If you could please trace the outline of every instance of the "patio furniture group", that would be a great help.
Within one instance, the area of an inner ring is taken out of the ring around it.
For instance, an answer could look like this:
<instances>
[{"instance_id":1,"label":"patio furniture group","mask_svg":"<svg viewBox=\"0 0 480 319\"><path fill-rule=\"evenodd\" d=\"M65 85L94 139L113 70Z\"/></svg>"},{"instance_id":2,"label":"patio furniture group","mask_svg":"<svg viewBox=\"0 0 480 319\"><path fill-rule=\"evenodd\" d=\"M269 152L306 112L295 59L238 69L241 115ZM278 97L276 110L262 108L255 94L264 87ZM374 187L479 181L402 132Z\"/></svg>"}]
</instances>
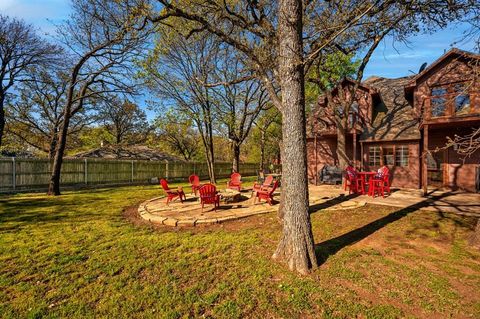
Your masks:
<instances>
[{"instance_id":1,"label":"patio furniture group","mask_svg":"<svg viewBox=\"0 0 480 319\"><path fill-rule=\"evenodd\" d=\"M238 200L242 187L241 174L235 172L231 174L225 191L219 192L214 184L209 183L201 184L199 176L192 174L189 178L189 182L191 186L191 193L199 197L203 212L204 204L213 204L215 212L220 206L220 200L227 202L233 202ZM255 203L258 198L258 201L265 200L271 205L273 204L273 196L274 192L279 185L279 180L280 174L267 174L262 184L255 183L253 187L252 194ZM182 203L186 198L183 189L180 187L176 190L169 188L167 180L163 179L160 179L160 183L167 196L166 205L178 197Z\"/></svg>"},{"instance_id":2,"label":"patio furniture group","mask_svg":"<svg viewBox=\"0 0 480 319\"><path fill-rule=\"evenodd\" d=\"M390 193L390 173L388 167L384 166L379 169L375 172L368 171L366 172L358 171L352 166L348 166L345 170L345 177L344 190L348 190L350 194L354 193L364 195L366 194L370 196L375 197L376 195L380 196L385 197L385 192Z\"/></svg>"}]
</instances>

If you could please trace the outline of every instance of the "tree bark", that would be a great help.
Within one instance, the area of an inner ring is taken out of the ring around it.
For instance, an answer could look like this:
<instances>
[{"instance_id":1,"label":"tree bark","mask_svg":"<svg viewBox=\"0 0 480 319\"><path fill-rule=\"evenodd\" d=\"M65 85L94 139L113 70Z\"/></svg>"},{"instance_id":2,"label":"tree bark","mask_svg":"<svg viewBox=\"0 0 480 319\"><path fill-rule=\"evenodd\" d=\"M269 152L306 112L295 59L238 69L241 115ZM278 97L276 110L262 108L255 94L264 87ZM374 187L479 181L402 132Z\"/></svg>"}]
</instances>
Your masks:
<instances>
[{"instance_id":1,"label":"tree bark","mask_svg":"<svg viewBox=\"0 0 480 319\"><path fill-rule=\"evenodd\" d=\"M51 162L54 158L56 152L56 148L58 139L58 128L54 128L53 134L52 134L50 142L49 151L49 159Z\"/></svg>"},{"instance_id":2,"label":"tree bark","mask_svg":"<svg viewBox=\"0 0 480 319\"><path fill-rule=\"evenodd\" d=\"M260 170L263 171L264 171L265 161L265 148L266 136L265 131L262 130L261 132L260 149L261 156L260 161Z\"/></svg>"},{"instance_id":3,"label":"tree bark","mask_svg":"<svg viewBox=\"0 0 480 319\"><path fill-rule=\"evenodd\" d=\"M61 195L60 188L60 183L61 167L63 162L63 158L66 146L67 136L68 131L69 123L71 116L70 111L71 107L70 103L67 103L65 108L63 121L62 124L60 134L58 138L57 146L53 163L51 179L49 184L48 195L54 195L56 196Z\"/></svg>"},{"instance_id":4,"label":"tree bark","mask_svg":"<svg viewBox=\"0 0 480 319\"><path fill-rule=\"evenodd\" d=\"M240 152L240 145L237 141L233 141L232 143L233 157L233 164L232 168L233 172L239 172Z\"/></svg>"},{"instance_id":5,"label":"tree bark","mask_svg":"<svg viewBox=\"0 0 480 319\"><path fill-rule=\"evenodd\" d=\"M0 146L2 146L4 134L5 124L6 120L5 119L5 112L4 107L5 97L4 93L0 93Z\"/></svg>"},{"instance_id":6,"label":"tree bark","mask_svg":"<svg viewBox=\"0 0 480 319\"><path fill-rule=\"evenodd\" d=\"M209 151L207 155L207 165L210 182L214 184L216 183L216 179L214 167L214 161L213 154Z\"/></svg>"},{"instance_id":7,"label":"tree bark","mask_svg":"<svg viewBox=\"0 0 480 319\"><path fill-rule=\"evenodd\" d=\"M215 159L214 155L213 134L213 130L210 124L209 123L208 129L208 133L207 131L208 137L207 158L208 166L208 170L209 174L210 182L214 184L216 183L216 179L214 167Z\"/></svg>"},{"instance_id":8,"label":"tree bark","mask_svg":"<svg viewBox=\"0 0 480 319\"><path fill-rule=\"evenodd\" d=\"M116 139L116 145L120 145L122 140L122 137L120 133L119 134L117 130Z\"/></svg>"},{"instance_id":9,"label":"tree bark","mask_svg":"<svg viewBox=\"0 0 480 319\"><path fill-rule=\"evenodd\" d=\"M283 147L281 152L283 168L282 184L283 200L282 212L283 216L283 235L273 256L277 260L285 261L291 270L306 274L310 268L317 267L317 262L309 213L306 155L305 95L304 86L302 27L302 18L303 12L302 1L296 0L279 0L279 20L278 24L279 36L279 72L282 102L282 113L284 121L282 126L283 140Z\"/></svg>"}]
</instances>

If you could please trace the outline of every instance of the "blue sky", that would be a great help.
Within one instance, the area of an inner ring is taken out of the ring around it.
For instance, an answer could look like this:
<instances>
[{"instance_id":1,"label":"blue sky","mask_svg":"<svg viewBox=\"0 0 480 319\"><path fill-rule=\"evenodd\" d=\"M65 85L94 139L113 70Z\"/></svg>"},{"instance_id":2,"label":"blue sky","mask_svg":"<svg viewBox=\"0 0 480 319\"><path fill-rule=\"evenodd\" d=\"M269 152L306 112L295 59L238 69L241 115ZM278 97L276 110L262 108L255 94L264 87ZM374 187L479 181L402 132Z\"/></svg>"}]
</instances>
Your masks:
<instances>
[{"instance_id":1,"label":"blue sky","mask_svg":"<svg viewBox=\"0 0 480 319\"><path fill-rule=\"evenodd\" d=\"M459 41L462 37L462 32L466 30L466 25L452 25L445 29L432 34L422 34L409 38L409 44L397 43L394 46L391 40L386 40L378 47L365 71L364 78L374 75L386 77L400 77L412 74L409 70L417 73L419 68L424 62L431 63L439 57L450 48L452 43ZM42 33L53 35L55 28L55 24L67 19L70 10L68 0L0 0L0 11L4 14L21 18L39 28ZM460 42L454 46L466 50L472 50L474 45L473 42ZM136 101L141 105L146 105L142 98ZM149 118L154 115L151 111L147 111Z\"/></svg>"},{"instance_id":2,"label":"blue sky","mask_svg":"<svg viewBox=\"0 0 480 319\"><path fill-rule=\"evenodd\" d=\"M413 74L409 70L417 73L421 65L425 62L430 64L451 48L453 43L459 49L470 51L474 49L474 41L462 41L462 33L467 30L469 26L465 24L452 25L447 28L436 32L432 34L419 34L410 38L408 44L398 43L393 44L390 38L379 45L366 68L364 78L372 75L376 75L391 78L404 76Z\"/></svg>"},{"instance_id":3,"label":"blue sky","mask_svg":"<svg viewBox=\"0 0 480 319\"><path fill-rule=\"evenodd\" d=\"M67 18L70 10L70 4L68 0L0 0L0 12L7 15L21 18L39 28L44 33L54 34L55 24L58 23Z\"/></svg>"}]
</instances>

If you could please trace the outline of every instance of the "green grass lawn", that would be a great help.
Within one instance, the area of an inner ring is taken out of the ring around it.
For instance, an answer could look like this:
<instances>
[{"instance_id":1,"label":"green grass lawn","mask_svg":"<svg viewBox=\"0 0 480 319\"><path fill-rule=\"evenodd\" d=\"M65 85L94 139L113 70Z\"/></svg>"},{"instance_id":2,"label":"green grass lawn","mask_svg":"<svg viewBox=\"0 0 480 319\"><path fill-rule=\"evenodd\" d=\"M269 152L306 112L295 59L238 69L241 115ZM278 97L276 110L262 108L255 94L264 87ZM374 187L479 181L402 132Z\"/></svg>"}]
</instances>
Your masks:
<instances>
[{"instance_id":1,"label":"green grass lawn","mask_svg":"<svg viewBox=\"0 0 480 319\"><path fill-rule=\"evenodd\" d=\"M0 197L0 316L7 318L27 317L32 318L139 317L170 318L205 317L232 318L246 317L263 318L348 318L357 317L380 318L415 317L433 318L448 317L480 317L480 252L467 246L467 240L475 221L471 218L420 211L409 212L387 207L367 206L356 210L318 211L311 216L318 253L324 263L310 275L302 278L269 259L279 238L281 229L274 213L208 227L184 229L156 228L131 222L121 213L125 208L162 193L158 186L140 186L69 192L56 198L34 193Z\"/></svg>"}]
</instances>

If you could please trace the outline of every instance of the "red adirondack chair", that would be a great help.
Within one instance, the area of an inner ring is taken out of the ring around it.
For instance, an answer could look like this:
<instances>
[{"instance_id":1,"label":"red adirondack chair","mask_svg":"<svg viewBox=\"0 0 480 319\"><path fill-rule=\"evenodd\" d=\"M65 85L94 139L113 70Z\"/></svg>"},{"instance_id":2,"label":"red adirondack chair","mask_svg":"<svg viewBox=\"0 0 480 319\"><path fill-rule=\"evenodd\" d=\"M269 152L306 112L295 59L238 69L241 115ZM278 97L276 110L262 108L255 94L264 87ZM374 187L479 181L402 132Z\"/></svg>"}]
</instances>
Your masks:
<instances>
[{"instance_id":1,"label":"red adirondack chair","mask_svg":"<svg viewBox=\"0 0 480 319\"><path fill-rule=\"evenodd\" d=\"M214 205L214 209L216 212L216 208L219 207L220 200L220 196L221 195L217 194L216 187L215 185L208 183L203 185L199 188L200 198L202 207L202 211L203 213L204 204L212 204Z\"/></svg>"},{"instance_id":2,"label":"red adirondack chair","mask_svg":"<svg viewBox=\"0 0 480 319\"><path fill-rule=\"evenodd\" d=\"M274 178L273 177L272 175L267 175L263 183L254 183L253 187L253 191L258 191L264 189L266 189L271 186L272 183Z\"/></svg>"},{"instance_id":3,"label":"red adirondack chair","mask_svg":"<svg viewBox=\"0 0 480 319\"><path fill-rule=\"evenodd\" d=\"M227 184L227 188L236 190L241 191L241 174L240 174L236 172L231 174L230 180Z\"/></svg>"},{"instance_id":4,"label":"red adirondack chair","mask_svg":"<svg viewBox=\"0 0 480 319\"><path fill-rule=\"evenodd\" d=\"M362 182L360 178L358 177L356 169L352 166L349 165L345 170L345 177L344 190L346 191L348 187L349 193L349 194L353 193L357 193L361 188L361 184Z\"/></svg>"},{"instance_id":5,"label":"red adirondack chair","mask_svg":"<svg viewBox=\"0 0 480 319\"><path fill-rule=\"evenodd\" d=\"M160 182L161 185L164 191L166 192L167 196L167 200L166 202L168 206L168 203L177 197L179 197L180 200L183 204L183 200L187 199L186 198L185 194L182 189L173 190L169 188L168 183L165 179L161 179Z\"/></svg>"},{"instance_id":6,"label":"red adirondack chair","mask_svg":"<svg viewBox=\"0 0 480 319\"><path fill-rule=\"evenodd\" d=\"M263 189L256 192L256 196L255 201L256 201L257 197L260 203L262 199L266 200L269 204L270 205L272 205L273 197L273 195L275 191L278 186L279 181L277 180L276 180L273 185L273 186L266 189Z\"/></svg>"},{"instance_id":7,"label":"red adirondack chair","mask_svg":"<svg viewBox=\"0 0 480 319\"><path fill-rule=\"evenodd\" d=\"M385 191L387 191L389 195L390 193L390 175L389 170L387 166L383 166L377 171L377 175L370 179L369 186L369 195L373 197L377 194L381 194L384 199L385 195Z\"/></svg>"},{"instance_id":8,"label":"red adirondack chair","mask_svg":"<svg viewBox=\"0 0 480 319\"><path fill-rule=\"evenodd\" d=\"M191 185L192 193L194 193L196 197L197 196L197 192L200 188L201 187L200 180L198 176L194 174L192 174L189 178L189 182Z\"/></svg>"}]
</instances>

